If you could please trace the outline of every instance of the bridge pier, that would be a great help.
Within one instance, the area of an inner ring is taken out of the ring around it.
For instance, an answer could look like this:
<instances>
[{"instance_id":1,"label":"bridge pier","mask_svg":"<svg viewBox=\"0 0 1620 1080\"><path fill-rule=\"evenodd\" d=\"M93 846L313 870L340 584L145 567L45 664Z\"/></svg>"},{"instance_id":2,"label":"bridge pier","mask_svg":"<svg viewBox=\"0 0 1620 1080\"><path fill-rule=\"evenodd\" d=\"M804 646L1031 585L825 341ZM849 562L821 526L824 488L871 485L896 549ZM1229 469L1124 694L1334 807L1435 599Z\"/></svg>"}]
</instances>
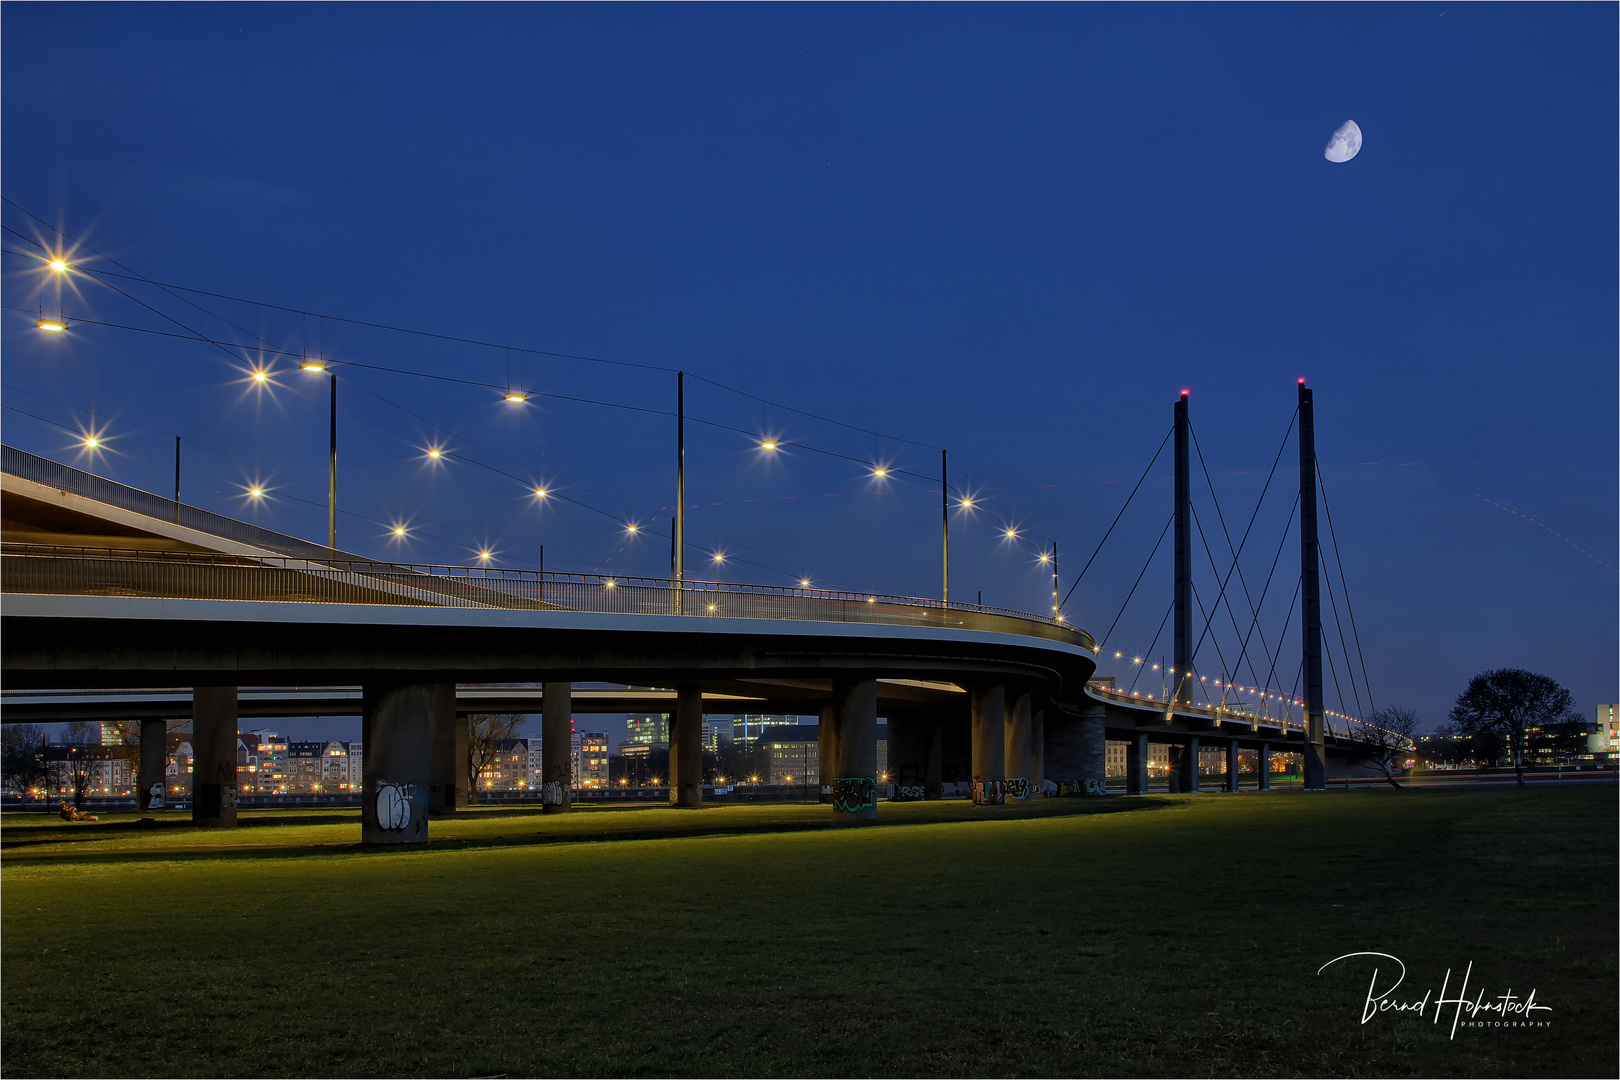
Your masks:
<instances>
[{"instance_id":1,"label":"bridge pier","mask_svg":"<svg viewBox=\"0 0 1620 1080\"><path fill-rule=\"evenodd\" d=\"M1200 788L1199 760L1201 747L1198 736L1188 736L1185 743L1174 744L1171 753L1171 770L1172 790L1187 793L1197 793Z\"/></svg>"},{"instance_id":2,"label":"bridge pier","mask_svg":"<svg viewBox=\"0 0 1620 1080\"><path fill-rule=\"evenodd\" d=\"M547 679L542 683L542 785L541 796L543 813L569 812L572 808L572 766L571 683Z\"/></svg>"},{"instance_id":3,"label":"bridge pier","mask_svg":"<svg viewBox=\"0 0 1620 1080\"><path fill-rule=\"evenodd\" d=\"M1148 791L1150 750L1148 735L1144 733L1136 733L1131 738L1127 752L1127 795L1145 795Z\"/></svg>"},{"instance_id":4,"label":"bridge pier","mask_svg":"<svg viewBox=\"0 0 1620 1080\"><path fill-rule=\"evenodd\" d=\"M703 703L701 686L689 683L678 684L675 711L671 714L669 800L672 807L699 808L703 805L702 794L703 778L702 741Z\"/></svg>"},{"instance_id":5,"label":"bridge pier","mask_svg":"<svg viewBox=\"0 0 1620 1080\"><path fill-rule=\"evenodd\" d=\"M837 771L833 779L835 817L842 821L860 821L876 819L876 749L877 679L835 680L834 693L838 706L837 750Z\"/></svg>"},{"instance_id":6,"label":"bridge pier","mask_svg":"<svg viewBox=\"0 0 1620 1080\"><path fill-rule=\"evenodd\" d=\"M1268 742L1261 742L1257 753L1257 790L1266 791L1270 790L1270 747Z\"/></svg>"},{"instance_id":7,"label":"bridge pier","mask_svg":"<svg viewBox=\"0 0 1620 1080\"><path fill-rule=\"evenodd\" d=\"M895 785L895 798L900 801L912 801L940 796L940 723L937 717L912 715L890 715L887 720L888 730L887 756L889 781Z\"/></svg>"},{"instance_id":8,"label":"bridge pier","mask_svg":"<svg viewBox=\"0 0 1620 1080\"><path fill-rule=\"evenodd\" d=\"M1031 698L1029 692L1018 692L1006 702L1004 737L1004 765L1007 775L1005 779L1004 798L1010 802L1027 802L1031 796L1030 780L1033 767Z\"/></svg>"},{"instance_id":9,"label":"bridge pier","mask_svg":"<svg viewBox=\"0 0 1620 1080\"><path fill-rule=\"evenodd\" d=\"M137 808L143 815L166 809L168 803L166 785L166 741L167 721L162 719L143 719L141 723L137 780Z\"/></svg>"},{"instance_id":10,"label":"bridge pier","mask_svg":"<svg viewBox=\"0 0 1620 1080\"><path fill-rule=\"evenodd\" d=\"M1042 796L1045 779L1045 719L1044 710L1038 709L1033 711L1031 721L1031 751L1030 789L1031 798Z\"/></svg>"},{"instance_id":11,"label":"bridge pier","mask_svg":"<svg viewBox=\"0 0 1620 1080\"><path fill-rule=\"evenodd\" d=\"M1226 748L1226 763L1225 790L1234 793L1240 791L1239 770L1239 750L1237 741L1233 739L1228 742Z\"/></svg>"},{"instance_id":12,"label":"bridge pier","mask_svg":"<svg viewBox=\"0 0 1620 1080\"><path fill-rule=\"evenodd\" d=\"M195 687L193 699L193 732L192 819L194 825L211 828L234 828L237 823L237 759L236 755L238 710L237 687Z\"/></svg>"},{"instance_id":13,"label":"bridge pier","mask_svg":"<svg viewBox=\"0 0 1620 1080\"><path fill-rule=\"evenodd\" d=\"M371 844L427 843L428 837L428 816L431 773L431 687L426 684L366 684L362 696L363 781L361 842Z\"/></svg>"},{"instance_id":14,"label":"bridge pier","mask_svg":"<svg viewBox=\"0 0 1620 1080\"><path fill-rule=\"evenodd\" d=\"M448 816L467 806L468 750L466 724L456 713L456 684L430 684L430 713L431 771L429 789L429 817Z\"/></svg>"},{"instance_id":15,"label":"bridge pier","mask_svg":"<svg viewBox=\"0 0 1620 1080\"><path fill-rule=\"evenodd\" d=\"M818 757L820 788L820 803L831 804L834 800L834 778L838 768L837 745L839 706L837 701L833 700L822 706L819 713L818 734Z\"/></svg>"},{"instance_id":16,"label":"bridge pier","mask_svg":"<svg viewBox=\"0 0 1620 1080\"><path fill-rule=\"evenodd\" d=\"M943 773L944 721L937 716L931 719L927 729L927 752L923 783L925 800L939 800L943 798Z\"/></svg>"},{"instance_id":17,"label":"bridge pier","mask_svg":"<svg viewBox=\"0 0 1620 1080\"><path fill-rule=\"evenodd\" d=\"M1002 683L971 687L972 798L975 805L1000 805L1004 803L1005 745L1004 727L1006 718L1005 688Z\"/></svg>"},{"instance_id":18,"label":"bridge pier","mask_svg":"<svg viewBox=\"0 0 1620 1080\"><path fill-rule=\"evenodd\" d=\"M1106 708L1100 704L1092 704L1084 708L1079 722L1081 763L1080 780L1087 785L1094 783L1102 790L1106 791Z\"/></svg>"}]
</instances>

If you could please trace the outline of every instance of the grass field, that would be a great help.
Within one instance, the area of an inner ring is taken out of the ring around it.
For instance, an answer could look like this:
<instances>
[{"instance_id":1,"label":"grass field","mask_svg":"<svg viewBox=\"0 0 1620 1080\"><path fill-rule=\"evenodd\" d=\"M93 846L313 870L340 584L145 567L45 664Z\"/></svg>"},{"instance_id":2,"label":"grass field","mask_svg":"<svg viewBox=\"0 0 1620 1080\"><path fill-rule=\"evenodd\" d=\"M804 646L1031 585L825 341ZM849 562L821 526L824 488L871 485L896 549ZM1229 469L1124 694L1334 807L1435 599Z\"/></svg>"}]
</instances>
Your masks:
<instances>
[{"instance_id":1,"label":"grass field","mask_svg":"<svg viewBox=\"0 0 1620 1080\"><path fill-rule=\"evenodd\" d=\"M989 812L960 804L881 804L878 827L832 828L822 807L749 805L691 811L615 808L542 818L528 809L481 810L435 824L428 850L360 850L356 811L257 812L233 833L138 827L126 816L75 827L45 816L6 814L0 870L0 1046L6 1075L1305 1075L1615 1076L1617 1065L1616 789L1599 787L1069 799ZM1459 1028L1397 1013L1359 1023L1371 966L1318 968L1333 957L1366 949L1400 956L1410 972L1397 997L1415 999L1473 961L1469 994L1536 991L1546 1028Z\"/></svg>"}]
</instances>

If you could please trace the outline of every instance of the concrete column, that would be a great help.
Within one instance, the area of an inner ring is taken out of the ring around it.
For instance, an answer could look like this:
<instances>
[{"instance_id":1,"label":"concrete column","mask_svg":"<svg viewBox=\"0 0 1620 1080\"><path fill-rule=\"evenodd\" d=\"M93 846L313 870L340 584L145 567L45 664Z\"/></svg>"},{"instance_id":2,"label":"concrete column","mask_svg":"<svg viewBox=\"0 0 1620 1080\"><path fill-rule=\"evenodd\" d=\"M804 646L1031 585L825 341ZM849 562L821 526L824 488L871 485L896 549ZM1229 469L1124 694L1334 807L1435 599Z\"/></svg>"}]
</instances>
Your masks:
<instances>
[{"instance_id":1,"label":"concrete column","mask_svg":"<svg viewBox=\"0 0 1620 1080\"><path fill-rule=\"evenodd\" d=\"M141 723L137 780L137 807L140 812L149 813L165 810L168 802L166 790L166 741L167 721L162 719L143 719Z\"/></svg>"},{"instance_id":2,"label":"concrete column","mask_svg":"<svg viewBox=\"0 0 1620 1080\"><path fill-rule=\"evenodd\" d=\"M1101 794L1106 791L1106 708L1100 704L1091 704L1085 708L1079 721L1081 752L1081 769L1079 778L1086 787L1088 794L1095 793Z\"/></svg>"},{"instance_id":3,"label":"concrete column","mask_svg":"<svg viewBox=\"0 0 1620 1080\"><path fill-rule=\"evenodd\" d=\"M1148 788L1150 751L1148 737L1145 733L1138 733L1131 739L1127 753L1127 793L1134 795L1147 794Z\"/></svg>"},{"instance_id":4,"label":"concrete column","mask_svg":"<svg viewBox=\"0 0 1620 1080\"><path fill-rule=\"evenodd\" d=\"M1269 743L1261 742L1257 757L1257 790L1268 791L1270 787L1270 750Z\"/></svg>"},{"instance_id":5,"label":"concrete column","mask_svg":"<svg viewBox=\"0 0 1620 1080\"><path fill-rule=\"evenodd\" d=\"M887 719L887 765L888 781L892 786L892 798L897 801L918 801L926 797L926 774L933 723L930 717L907 714L891 714ZM884 783L880 776L880 791Z\"/></svg>"},{"instance_id":6,"label":"concrete column","mask_svg":"<svg viewBox=\"0 0 1620 1080\"><path fill-rule=\"evenodd\" d=\"M544 813L571 812L573 790L571 700L571 683L547 679L542 685L542 807Z\"/></svg>"},{"instance_id":7,"label":"concrete column","mask_svg":"<svg viewBox=\"0 0 1620 1080\"><path fill-rule=\"evenodd\" d=\"M448 816L467 806L468 752L466 722L456 714L456 684L433 684L429 686L430 705L431 774L429 789L429 816Z\"/></svg>"},{"instance_id":8,"label":"concrete column","mask_svg":"<svg viewBox=\"0 0 1620 1080\"><path fill-rule=\"evenodd\" d=\"M431 687L427 684L372 684L362 688L363 776L361 843L371 844L425 843L428 839L428 818L431 769Z\"/></svg>"},{"instance_id":9,"label":"concrete column","mask_svg":"<svg viewBox=\"0 0 1620 1080\"><path fill-rule=\"evenodd\" d=\"M1226 765L1225 790L1229 792L1236 792L1240 791L1239 772L1240 761L1237 740L1232 740L1227 743L1226 752Z\"/></svg>"},{"instance_id":10,"label":"concrete column","mask_svg":"<svg viewBox=\"0 0 1620 1080\"><path fill-rule=\"evenodd\" d=\"M835 681L834 695L839 705L837 756L837 771L834 778L834 809L836 819L843 821L873 820L876 816L876 747L877 683L875 679Z\"/></svg>"},{"instance_id":11,"label":"concrete column","mask_svg":"<svg viewBox=\"0 0 1620 1080\"><path fill-rule=\"evenodd\" d=\"M1005 754L1005 688L1001 683L971 688L972 794L974 805L999 805L1004 802Z\"/></svg>"},{"instance_id":12,"label":"concrete column","mask_svg":"<svg viewBox=\"0 0 1620 1080\"><path fill-rule=\"evenodd\" d=\"M1007 697L1004 734L1004 762L1006 774L1004 796L1008 802L1027 802L1030 797L1030 776L1033 770L1032 731L1032 713L1030 695L1025 691Z\"/></svg>"},{"instance_id":13,"label":"concrete column","mask_svg":"<svg viewBox=\"0 0 1620 1080\"><path fill-rule=\"evenodd\" d=\"M1180 747L1180 753L1174 757L1174 771L1179 782L1176 789L1182 792L1198 792L1200 788L1199 762L1201 746L1198 736L1189 736L1185 744Z\"/></svg>"},{"instance_id":14,"label":"concrete column","mask_svg":"<svg viewBox=\"0 0 1620 1080\"><path fill-rule=\"evenodd\" d=\"M193 734L192 817L194 825L213 828L234 828L237 823L237 759L236 755L238 708L237 687L195 687L193 706Z\"/></svg>"},{"instance_id":15,"label":"concrete column","mask_svg":"<svg viewBox=\"0 0 1620 1080\"><path fill-rule=\"evenodd\" d=\"M828 804L832 803L834 798L833 779L838 769L837 745L839 706L835 700L822 706L819 713L818 734L818 773L820 788L820 802Z\"/></svg>"},{"instance_id":16,"label":"concrete column","mask_svg":"<svg viewBox=\"0 0 1620 1080\"><path fill-rule=\"evenodd\" d=\"M924 799L929 800L940 800L943 796L943 748L944 726L940 718L936 717L931 720L927 730L927 753L924 777Z\"/></svg>"},{"instance_id":17,"label":"concrete column","mask_svg":"<svg viewBox=\"0 0 1620 1080\"><path fill-rule=\"evenodd\" d=\"M1045 780L1045 718L1043 710L1033 710L1031 717L1031 797L1041 797Z\"/></svg>"},{"instance_id":18,"label":"concrete column","mask_svg":"<svg viewBox=\"0 0 1620 1080\"><path fill-rule=\"evenodd\" d=\"M670 805L697 809L702 806L703 763L702 750L703 699L701 685L683 683L678 685L676 707L671 716L670 747Z\"/></svg>"}]
</instances>

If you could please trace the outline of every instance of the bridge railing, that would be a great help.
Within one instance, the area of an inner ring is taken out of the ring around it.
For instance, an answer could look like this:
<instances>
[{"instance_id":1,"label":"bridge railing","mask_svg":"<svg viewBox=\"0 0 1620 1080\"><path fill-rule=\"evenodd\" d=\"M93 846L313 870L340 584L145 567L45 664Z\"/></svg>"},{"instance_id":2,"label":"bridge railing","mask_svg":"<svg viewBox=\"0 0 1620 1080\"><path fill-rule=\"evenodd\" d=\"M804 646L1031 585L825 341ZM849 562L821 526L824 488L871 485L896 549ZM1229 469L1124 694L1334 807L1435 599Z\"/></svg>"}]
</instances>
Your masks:
<instances>
[{"instance_id":1,"label":"bridge railing","mask_svg":"<svg viewBox=\"0 0 1620 1080\"><path fill-rule=\"evenodd\" d=\"M0 471L68 493L81 496L167 522L289 556L315 558L333 553L329 548L216 514L95 475L6 445L0 448Z\"/></svg>"},{"instance_id":2,"label":"bridge railing","mask_svg":"<svg viewBox=\"0 0 1620 1080\"><path fill-rule=\"evenodd\" d=\"M0 549L0 590L7 594L88 595L230 600L507 609L908 625L1018 634L1095 649L1085 631L1014 610L881 594L749 585L712 581L689 581L677 590L668 579L575 574L346 559L271 557L5 543Z\"/></svg>"},{"instance_id":3,"label":"bridge railing","mask_svg":"<svg viewBox=\"0 0 1620 1080\"><path fill-rule=\"evenodd\" d=\"M1218 719L1228 718L1258 721L1287 729L1304 730L1303 720L1285 713L1281 716L1259 712L1252 704L1240 700L1225 704L1174 703L1173 710L1178 713L1191 713ZM1328 735L1357 742L1377 742L1391 736L1386 730L1359 718L1337 715L1326 715L1324 722ZM1161 711L1172 707L1160 698L1092 683L1087 685L1090 692L1118 700L1123 704L1153 707Z\"/></svg>"}]
</instances>

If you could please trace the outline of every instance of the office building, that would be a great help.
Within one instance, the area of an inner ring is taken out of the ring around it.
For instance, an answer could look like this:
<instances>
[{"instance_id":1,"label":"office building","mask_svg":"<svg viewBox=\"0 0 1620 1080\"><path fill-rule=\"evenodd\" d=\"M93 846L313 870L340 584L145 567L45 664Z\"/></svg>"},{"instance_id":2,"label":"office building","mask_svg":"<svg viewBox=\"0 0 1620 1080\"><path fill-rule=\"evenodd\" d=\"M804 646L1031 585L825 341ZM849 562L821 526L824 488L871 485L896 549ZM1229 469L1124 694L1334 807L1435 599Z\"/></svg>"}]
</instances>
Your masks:
<instances>
[{"instance_id":1,"label":"office building","mask_svg":"<svg viewBox=\"0 0 1620 1080\"><path fill-rule=\"evenodd\" d=\"M670 713L659 714L631 714L627 716L627 741L635 743L669 743Z\"/></svg>"},{"instance_id":2,"label":"office building","mask_svg":"<svg viewBox=\"0 0 1620 1080\"><path fill-rule=\"evenodd\" d=\"M1595 754L1613 754L1620 746L1620 704L1598 704L1596 708L1596 730L1588 736L1588 751Z\"/></svg>"}]
</instances>

